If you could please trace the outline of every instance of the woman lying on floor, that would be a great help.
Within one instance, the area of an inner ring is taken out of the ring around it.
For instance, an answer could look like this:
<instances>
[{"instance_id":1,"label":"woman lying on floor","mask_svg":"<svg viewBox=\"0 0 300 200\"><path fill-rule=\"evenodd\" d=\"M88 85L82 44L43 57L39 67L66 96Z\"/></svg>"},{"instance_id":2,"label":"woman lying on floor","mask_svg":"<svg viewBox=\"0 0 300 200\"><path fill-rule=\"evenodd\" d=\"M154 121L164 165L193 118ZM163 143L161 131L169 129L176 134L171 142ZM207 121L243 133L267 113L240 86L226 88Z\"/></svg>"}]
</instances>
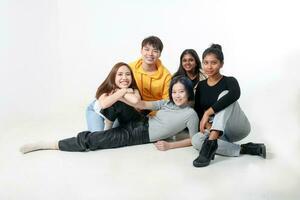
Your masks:
<instances>
[{"instance_id":1,"label":"woman lying on floor","mask_svg":"<svg viewBox=\"0 0 300 200\"><path fill-rule=\"evenodd\" d=\"M150 101L140 101L134 105L127 101L123 101L122 96L119 97L119 100L109 107L100 111L108 120L113 121L118 118L120 125L117 127L102 131L92 132L87 131L81 132L75 137L60 140L52 143L44 142L40 142L29 144L22 146L20 150L22 153L26 153L38 150L46 150L50 149L55 150L80 152L84 151L93 150L115 148L134 145L144 144L157 141L156 146L159 150L165 150L182 147L191 146L191 137L198 132L198 128L199 120L196 112L190 107L190 103L194 100L194 96L192 84L190 80L184 76L180 76L173 78L170 84L169 93L170 100ZM184 129L187 128L189 132L190 138L172 142L160 141L175 135ZM148 118L143 115L132 106L142 109L156 110L157 112L155 116ZM120 82L126 83L130 84L132 79L132 73L129 67L130 76L129 80L125 81L121 79Z\"/></svg>"}]
</instances>

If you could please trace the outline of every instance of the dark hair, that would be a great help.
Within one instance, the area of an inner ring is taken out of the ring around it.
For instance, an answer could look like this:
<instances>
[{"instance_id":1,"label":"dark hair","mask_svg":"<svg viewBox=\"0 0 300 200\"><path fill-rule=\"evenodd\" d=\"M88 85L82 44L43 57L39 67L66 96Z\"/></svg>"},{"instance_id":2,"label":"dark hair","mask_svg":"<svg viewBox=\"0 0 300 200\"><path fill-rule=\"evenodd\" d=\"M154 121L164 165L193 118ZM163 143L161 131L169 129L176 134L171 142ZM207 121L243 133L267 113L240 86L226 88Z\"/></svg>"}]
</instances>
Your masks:
<instances>
[{"instance_id":1,"label":"dark hair","mask_svg":"<svg viewBox=\"0 0 300 200\"><path fill-rule=\"evenodd\" d=\"M217 44L212 44L211 46L204 51L202 55L202 57L203 61L205 57L209 54L214 54L218 60L222 63L224 62L224 56L223 54L221 45Z\"/></svg>"},{"instance_id":2,"label":"dark hair","mask_svg":"<svg viewBox=\"0 0 300 200\"><path fill-rule=\"evenodd\" d=\"M194 99L194 94L192 82L189 79L189 78L183 75L181 75L173 77L170 83L169 90L169 96L170 102L174 103L174 101L172 97L172 93L173 87L176 83L180 83L184 85L186 91L188 96L188 101L193 101Z\"/></svg>"},{"instance_id":3,"label":"dark hair","mask_svg":"<svg viewBox=\"0 0 300 200\"><path fill-rule=\"evenodd\" d=\"M195 60L196 64L194 73L197 75L196 78L198 80L199 80L199 76L201 72L200 73L201 66L201 62L199 57L197 53L194 49L185 49L182 53L180 57L180 62L179 67L177 71L173 76L174 77L179 75L183 75L187 76L185 69L183 68L182 61L183 57L187 54L190 54Z\"/></svg>"},{"instance_id":4,"label":"dark hair","mask_svg":"<svg viewBox=\"0 0 300 200\"><path fill-rule=\"evenodd\" d=\"M134 77L133 73L129 65L123 62L119 62L115 64L106 78L103 82L98 88L95 97L98 99L102 94L107 93L109 93L113 91L113 90L117 88L116 83L115 85L115 80L118 69L122 66L127 66L130 71L132 77L132 81L130 86L129 87L133 89L137 89L137 85L135 80Z\"/></svg>"},{"instance_id":5,"label":"dark hair","mask_svg":"<svg viewBox=\"0 0 300 200\"><path fill-rule=\"evenodd\" d=\"M142 48L147 45L150 45L154 47L155 48L157 48L161 53L163 49L163 44L161 40L159 40L161 39L155 36L150 36L146 38L142 41L141 47L142 45Z\"/></svg>"}]
</instances>

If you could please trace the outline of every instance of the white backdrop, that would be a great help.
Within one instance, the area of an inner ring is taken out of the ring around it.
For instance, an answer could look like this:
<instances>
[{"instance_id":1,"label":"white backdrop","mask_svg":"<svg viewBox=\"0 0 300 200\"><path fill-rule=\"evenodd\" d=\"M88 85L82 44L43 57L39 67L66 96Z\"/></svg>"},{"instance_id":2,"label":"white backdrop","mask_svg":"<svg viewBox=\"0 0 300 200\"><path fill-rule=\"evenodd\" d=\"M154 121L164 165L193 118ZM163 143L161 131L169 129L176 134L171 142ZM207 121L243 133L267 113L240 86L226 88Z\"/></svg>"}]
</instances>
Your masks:
<instances>
[{"instance_id":1,"label":"white backdrop","mask_svg":"<svg viewBox=\"0 0 300 200\"><path fill-rule=\"evenodd\" d=\"M193 48L200 54L212 43L222 44L225 56L224 75L234 75L239 81L242 91L242 95L239 101L251 120L253 126L252 133L249 139L263 141L279 153L283 153L293 163L294 154L299 153L300 91L300 81L298 77L300 63L299 14L297 0L254 0L250 1L228 0L169 0L161 1L129 0L125 1L119 0L104 1L98 0L0 0L0 88L1 94L0 107L1 135L11 129L16 128L41 126L54 120L54 126L73 126L75 131L85 129L84 107L93 99L97 87L104 79L112 66L119 61L131 62L140 56L140 44L142 39L150 35L156 35L162 39L164 46L161 58L166 67L173 73L177 69L181 52L187 48Z\"/></svg>"}]
</instances>

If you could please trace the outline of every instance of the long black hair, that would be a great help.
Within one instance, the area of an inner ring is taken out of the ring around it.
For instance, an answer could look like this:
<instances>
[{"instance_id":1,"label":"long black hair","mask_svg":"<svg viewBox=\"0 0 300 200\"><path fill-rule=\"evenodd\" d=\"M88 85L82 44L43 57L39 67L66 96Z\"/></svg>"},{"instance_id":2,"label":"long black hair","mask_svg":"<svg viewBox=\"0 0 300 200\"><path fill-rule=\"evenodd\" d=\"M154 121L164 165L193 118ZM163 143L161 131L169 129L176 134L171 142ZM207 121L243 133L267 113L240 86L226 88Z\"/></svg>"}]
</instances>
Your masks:
<instances>
[{"instance_id":1,"label":"long black hair","mask_svg":"<svg viewBox=\"0 0 300 200\"><path fill-rule=\"evenodd\" d=\"M189 54L195 59L196 65L194 71L195 76L196 74L196 79L199 80L199 76L201 72L200 70L201 68L201 62L199 57L197 53L194 49L185 49L182 53L180 57L180 62L179 67L177 71L173 76L174 77L179 75L183 75L187 76L186 72L183 67L182 62L183 57L187 54Z\"/></svg>"}]
</instances>

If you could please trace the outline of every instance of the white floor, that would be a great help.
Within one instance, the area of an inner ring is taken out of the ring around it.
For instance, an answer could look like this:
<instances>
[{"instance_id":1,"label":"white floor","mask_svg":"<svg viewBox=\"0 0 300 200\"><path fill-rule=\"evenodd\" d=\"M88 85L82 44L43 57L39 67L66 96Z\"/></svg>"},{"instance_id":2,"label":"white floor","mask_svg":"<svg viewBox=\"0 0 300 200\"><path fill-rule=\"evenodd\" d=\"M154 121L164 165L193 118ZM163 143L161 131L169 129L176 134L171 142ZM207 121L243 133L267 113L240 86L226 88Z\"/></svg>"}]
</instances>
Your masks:
<instances>
[{"instance_id":1,"label":"white floor","mask_svg":"<svg viewBox=\"0 0 300 200\"><path fill-rule=\"evenodd\" d=\"M275 144L268 144L268 159L264 159L254 156L244 156L233 158L217 156L210 166L201 169L192 167L192 161L199 154L191 147L161 152L156 150L152 144L129 147L117 149L97 151L85 153L73 153L57 151L41 151L23 155L17 150L22 144L33 141L46 140L54 140L75 135L71 123L64 126L50 123L33 126L29 124L1 131L0 159L0 200L37 200L70 199L75 200L124 199L128 200L141 199L160 199L165 200L184 199L188 200L201 199L209 200L214 199L248 199L293 200L300 199L300 175L299 146L290 146L283 152ZM51 128L56 126L60 128L58 133L58 128Z\"/></svg>"}]
</instances>

